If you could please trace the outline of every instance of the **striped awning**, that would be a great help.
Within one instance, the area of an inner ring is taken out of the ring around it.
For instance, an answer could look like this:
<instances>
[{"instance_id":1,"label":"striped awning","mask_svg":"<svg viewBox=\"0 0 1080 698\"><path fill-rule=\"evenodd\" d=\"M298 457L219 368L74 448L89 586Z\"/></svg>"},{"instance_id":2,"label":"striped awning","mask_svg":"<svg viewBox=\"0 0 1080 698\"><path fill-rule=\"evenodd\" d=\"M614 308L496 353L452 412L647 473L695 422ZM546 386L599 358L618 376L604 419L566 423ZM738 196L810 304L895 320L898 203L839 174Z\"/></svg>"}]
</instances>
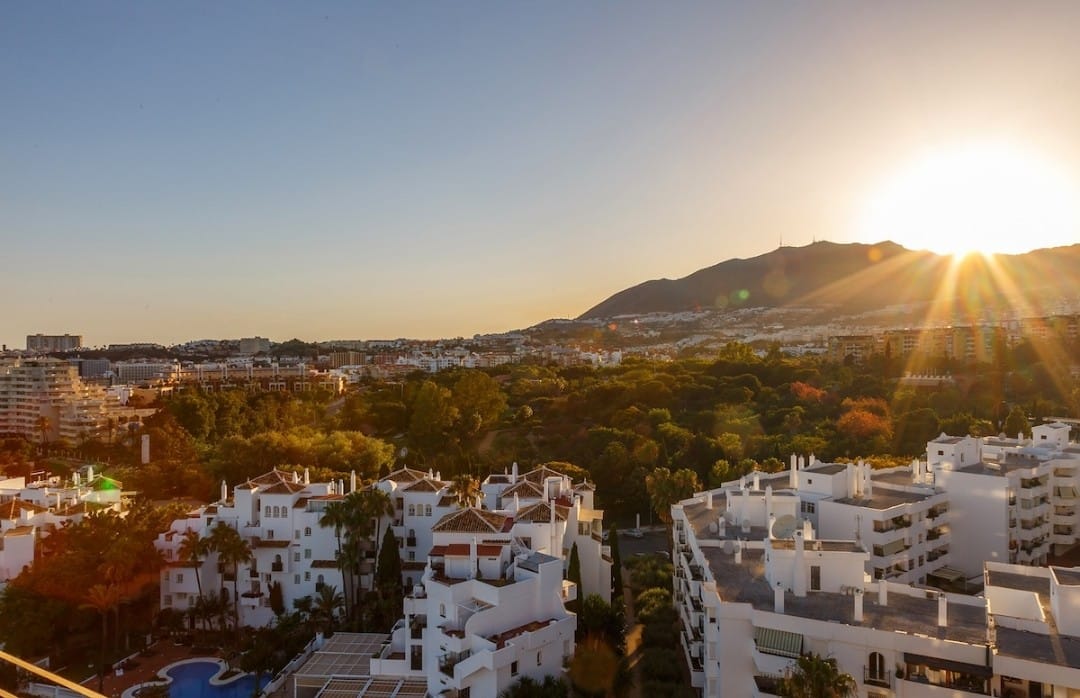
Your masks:
<instances>
[{"instance_id":1,"label":"striped awning","mask_svg":"<svg viewBox=\"0 0 1080 698\"><path fill-rule=\"evenodd\" d=\"M884 556L890 556L898 553L904 550L905 546L905 542L903 538L901 538L889 542L882 546Z\"/></svg>"},{"instance_id":2,"label":"striped awning","mask_svg":"<svg viewBox=\"0 0 1080 698\"><path fill-rule=\"evenodd\" d=\"M776 629L757 627L754 633L755 644L758 652L791 658L797 658L802 655L803 635Z\"/></svg>"}]
</instances>

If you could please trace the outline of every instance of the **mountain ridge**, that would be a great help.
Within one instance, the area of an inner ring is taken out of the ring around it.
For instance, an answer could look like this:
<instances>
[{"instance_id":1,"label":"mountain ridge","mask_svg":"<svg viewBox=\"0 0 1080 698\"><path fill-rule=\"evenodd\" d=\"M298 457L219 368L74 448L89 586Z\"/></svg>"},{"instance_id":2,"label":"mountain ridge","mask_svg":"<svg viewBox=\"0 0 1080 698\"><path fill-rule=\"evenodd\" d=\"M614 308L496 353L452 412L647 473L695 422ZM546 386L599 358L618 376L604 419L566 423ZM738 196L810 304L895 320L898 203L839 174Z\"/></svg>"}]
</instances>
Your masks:
<instances>
[{"instance_id":1,"label":"mountain ridge","mask_svg":"<svg viewBox=\"0 0 1080 698\"><path fill-rule=\"evenodd\" d=\"M1058 293L1077 295L1080 285L1080 245L1040 249L1017 255L972 255L959 259L926 251L909 250L891 240L878 243L836 243L823 241L800 247L780 247L756 257L729 259L701 269L679 279L651 279L615 293L580 315L579 320L599 319L625 315L732 309L740 307L822 307L853 314L896 305L937 305L939 310L960 311L993 310L1015 295L1030 295L1033 306Z\"/></svg>"}]
</instances>

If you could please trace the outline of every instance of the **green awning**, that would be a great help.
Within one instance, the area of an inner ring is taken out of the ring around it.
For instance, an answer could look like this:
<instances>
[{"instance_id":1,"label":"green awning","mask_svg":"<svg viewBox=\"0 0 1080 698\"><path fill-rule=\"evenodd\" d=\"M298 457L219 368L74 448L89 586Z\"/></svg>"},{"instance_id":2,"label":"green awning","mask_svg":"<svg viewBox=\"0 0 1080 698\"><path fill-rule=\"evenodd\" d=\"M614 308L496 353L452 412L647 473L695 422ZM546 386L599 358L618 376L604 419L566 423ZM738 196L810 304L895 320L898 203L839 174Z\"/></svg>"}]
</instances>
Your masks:
<instances>
[{"instance_id":1,"label":"green awning","mask_svg":"<svg viewBox=\"0 0 1080 698\"><path fill-rule=\"evenodd\" d=\"M803 635L776 629L757 627L754 633L755 644L758 652L791 658L797 658L802 655Z\"/></svg>"}]
</instances>

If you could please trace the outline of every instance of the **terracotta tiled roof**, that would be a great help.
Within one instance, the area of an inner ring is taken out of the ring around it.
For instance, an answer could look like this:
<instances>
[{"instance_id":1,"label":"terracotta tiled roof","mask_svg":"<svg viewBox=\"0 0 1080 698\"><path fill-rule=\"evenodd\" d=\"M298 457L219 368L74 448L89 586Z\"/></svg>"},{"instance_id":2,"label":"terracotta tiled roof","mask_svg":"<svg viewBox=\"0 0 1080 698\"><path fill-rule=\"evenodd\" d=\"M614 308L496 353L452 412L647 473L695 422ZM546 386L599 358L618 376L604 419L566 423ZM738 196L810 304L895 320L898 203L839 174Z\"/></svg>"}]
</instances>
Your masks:
<instances>
[{"instance_id":1,"label":"terracotta tiled roof","mask_svg":"<svg viewBox=\"0 0 1080 698\"><path fill-rule=\"evenodd\" d=\"M31 526L17 526L3 533L5 537L21 536L26 535L32 535L35 529Z\"/></svg>"},{"instance_id":2,"label":"terracotta tiled roof","mask_svg":"<svg viewBox=\"0 0 1080 698\"><path fill-rule=\"evenodd\" d=\"M532 482L524 480L520 480L519 482L505 489L501 495L504 499L508 497L512 497L516 494L520 497L528 498L543 497L543 491L541 486Z\"/></svg>"},{"instance_id":3,"label":"terracotta tiled roof","mask_svg":"<svg viewBox=\"0 0 1080 698\"><path fill-rule=\"evenodd\" d=\"M252 479L248 482L261 486L270 486L282 482L292 483L295 475L291 472L283 471L276 469Z\"/></svg>"},{"instance_id":4,"label":"terracotta tiled roof","mask_svg":"<svg viewBox=\"0 0 1080 698\"><path fill-rule=\"evenodd\" d=\"M471 555L471 544L457 543L455 544L433 546L429 555L436 556L466 557ZM477 544L477 556L492 557L501 555L502 550L504 546L496 544Z\"/></svg>"},{"instance_id":5,"label":"terracotta tiled roof","mask_svg":"<svg viewBox=\"0 0 1080 698\"><path fill-rule=\"evenodd\" d=\"M166 567L171 568L194 568L201 567L201 562L179 560L177 561L171 561L166 564Z\"/></svg>"},{"instance_id":6,"label":"terracotta tiled roof","mask_svg":"<svg viewBox=\"0 0 1080 698\"><path fill-rule=\"evenodd\" d=\"M513 525L513 518L498 513L474 508L467 508L446 515L433 526L432 531L437 532L464 532L487 533L508 531Z\"/></svg>"},{"instance_id":7,"label":"terracotta tiled roof","mask_svg":"<svg viewBox=\"0 0 1080 698\"><path fill-rule=\"evenodd\" d=\"M591 483L586 480L574 486L574 490L596 490L595 485Z\"/></svg>"},{"instance_id":8,"label":"terracotta tiled roof","mask_svg":"<svg viewBox=\"0 0 1080 698\"><path fill-rule=\"evenodd\" d=\"M551 505L547 502L539 502L534 504L524 507L517 512L515 518L518 521L540 522L541 523L550 521L551 511ZM565 521L570 508L556 504L555 509L556 520Z\"/></svg>"},{"instance_id":9,"label":"terracotta tiled roof","mask_svg":"<svg viewBox=\"0 0 1080 698\"><path fill-rule=\"evenodd\" d=\"M546 466L540 466L524 474L522 477L530 482L541 483L548 477L564 477L563 474Z\"/></svg>"},{"instance_id":10,"label":"terracotta tiled roof","mask_svg":"<svg viewBox=\"0 0 1080 698\"><path fill-rule=\"evenodd\" d=\"M272 485L262 490L260 494L292 494L304 490L305 486L301 484L289 482L285 481Z\"/></svg>"},{"instance_id":11,"label":"terracotta tiled roof","mask_svg":"<svg viewBox=\"0 0 1080 698\"><path fill-rule=\"evenodd\" d=\"M392 472L380 480L380 482L390 481L402 483L414 482L423 478L427 477L427 473L422 471L404 467Z\"/></svg>"},{"instance_id":12,"label":"terracotta tiled roof","mask_svg":"<svg viewBox=\"0 0 1080 698\"><path fill-rule=\"evenodd\" d=\"M401 491L418 492L439 492L446 484L426 477L424 478L413 483L403 487Z\"/></svg>"},{"instance_id":13,"label":"terracotta tiled roof","mask_svg":"<svg viewBox=\"0 0 1080 698\"><path fill-rule=\"evenodd\" d=\"M290 544L290 540L262 539L254 536L253 541L253 547L260 548L287 548Z\"/></svg>"},{"instance_id":14,"label":"terracotta tiled roof","mask_svg":"<svg viewBox=\"0 0 1080 698\"><path fill-rule=\"evenodd\" d=\"M311 566L312 568L321 569L336 569L338 566L335 560L327 560L317 559L312 561Z\"/></svg>"},{"instance_id":15,"label":"terracotta tiled roof","mask_svg":"<svg viewBox=\"0 0 1080 698\"><path fill-rule=\"evenodd\" d=\"M0 507L0 518L10 520L18 519L21 511L27 511L31 513L39 513L47 511L47 508L19 499L14 499L9 502L3 503Z\"/></svg>"}]
</instances>

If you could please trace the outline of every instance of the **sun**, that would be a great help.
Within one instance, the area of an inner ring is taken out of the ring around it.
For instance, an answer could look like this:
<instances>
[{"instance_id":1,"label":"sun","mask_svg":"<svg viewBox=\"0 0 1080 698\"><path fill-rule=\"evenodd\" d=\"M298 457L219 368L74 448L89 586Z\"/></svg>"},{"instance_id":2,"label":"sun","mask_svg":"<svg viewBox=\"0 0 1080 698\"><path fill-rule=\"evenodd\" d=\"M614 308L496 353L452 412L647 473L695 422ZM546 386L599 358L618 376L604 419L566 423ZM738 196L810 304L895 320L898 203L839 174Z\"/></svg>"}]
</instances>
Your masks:
<instances>
[{"instance_id":1,"label":"sun","mask_svg":"<svg viewBox=\"0 0 1080 698\"><path fill-rule=\"evenodd\" d=\"M972 143L927 152L903 166L886 178L866 201L858 222L858 238L866 242L891 240L911 249L925 249L942 254L961 256L975 252L986 254L1025 252L1037 248L1069 245L1080 241L1080 190L1074 177L1053 162L1035 153L1002 143Z\"/></svg>"}]
</instances>

